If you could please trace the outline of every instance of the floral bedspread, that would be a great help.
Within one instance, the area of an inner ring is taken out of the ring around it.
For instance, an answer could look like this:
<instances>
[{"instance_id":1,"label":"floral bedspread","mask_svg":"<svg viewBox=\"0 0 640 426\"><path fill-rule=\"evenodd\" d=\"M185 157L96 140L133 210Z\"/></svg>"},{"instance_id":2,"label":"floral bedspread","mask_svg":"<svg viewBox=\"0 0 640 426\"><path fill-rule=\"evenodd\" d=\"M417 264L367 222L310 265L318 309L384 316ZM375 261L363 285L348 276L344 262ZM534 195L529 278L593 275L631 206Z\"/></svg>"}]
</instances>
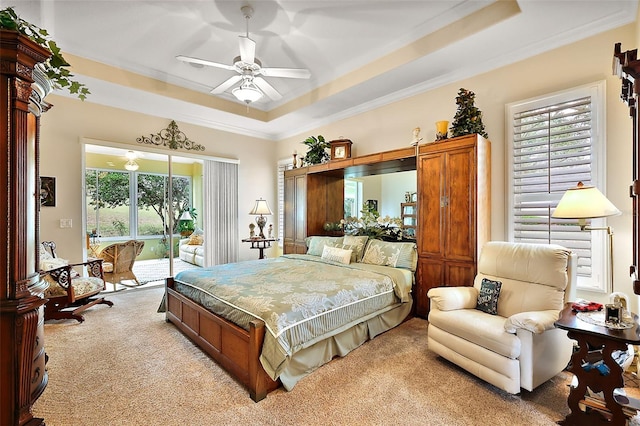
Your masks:
<instances>
[{"instance_id":1,"label":"floral bedspread","mask_svg":"<svg viewBox=\"0 0 640 426\"><path fill-rule=\"evenodd\" d=\"M346 265L326 261L317 256L301 255L288 255L275 258L219 265L209 268L188 270L176 274L175 290L208 309L248 330L248 323L255 318L263 319L267 330L261 356L261 361L265 370L275 380L286 366L291 355L325 337L343 330L354 321L368 319L386 308L390 309L399 303L411 300L411 275L405 270L382 266L357 263Z\"/></svg>"}]
</instances>

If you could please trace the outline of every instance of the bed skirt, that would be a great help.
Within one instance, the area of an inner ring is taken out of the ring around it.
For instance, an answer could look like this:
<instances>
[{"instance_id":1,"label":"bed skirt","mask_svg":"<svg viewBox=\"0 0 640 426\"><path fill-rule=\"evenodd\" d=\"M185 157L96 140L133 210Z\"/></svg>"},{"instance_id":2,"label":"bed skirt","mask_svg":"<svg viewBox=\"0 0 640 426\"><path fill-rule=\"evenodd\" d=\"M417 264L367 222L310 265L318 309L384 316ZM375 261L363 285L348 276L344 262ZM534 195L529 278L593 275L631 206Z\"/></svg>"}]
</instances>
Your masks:
<instances>
[{"instance_id":1,"label":"bed skirt","mask_svg":"<svg viewBox=\"0 0 640 426\"><path fill-rule=\"evenodd\" d=\"M291 390L297 382L321 366L338 356L342 357L363 344L367 341L388 330L397 326L407 318L411 310L412 302L399 304L392 309L382 313L350 327L333 336L321 340L306 348L297 351L291 358L285 370L280 374L279 378L285 390Z\"/></svg>"}]
</instances>

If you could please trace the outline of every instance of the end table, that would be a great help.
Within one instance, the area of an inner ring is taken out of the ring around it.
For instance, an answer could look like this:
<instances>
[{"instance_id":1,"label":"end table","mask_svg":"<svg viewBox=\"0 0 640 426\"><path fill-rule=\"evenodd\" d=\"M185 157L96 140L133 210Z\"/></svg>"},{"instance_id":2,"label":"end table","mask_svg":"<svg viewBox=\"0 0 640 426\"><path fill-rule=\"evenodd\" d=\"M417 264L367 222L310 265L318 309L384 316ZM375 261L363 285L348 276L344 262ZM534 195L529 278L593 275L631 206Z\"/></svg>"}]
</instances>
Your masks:
<instances>
[{"instance_id":1,"label":"end table","mask_svg":"<svg viewBox=\"0 0 640 426\"><path fill-rule=\"evenodd\" d=\"M577 377L578 383L576 387L571 387L567 403L572 412L563 420L557 423L563 425L625 425L627 419L620 404L614 400L614 389L624 387L623 371L621 366L612 356L612 352L619 350L627 351L627 344L639 345L640 340L637 315L632 314L633 324L632 328L615 329L587 322L580 319L568 303L564 308L555 324L559 328L567 330L569 338L577 341L579 348L572 356L570 371ZM607 411L611 413L610 421L599 412L593 409L582 411L579 406L585 397L587 385L593 392L602 392Z\"/></svg>"},{"instance_id":2,"label":"end table","mask_svg":"<svg viewBox=\"0 0 640 426\"><path fill-rule=\"evenodd\" d=\"M278 241L278 239L274 238L248 238L240 240L243 242L251 242L251 249L259 249L259 259L265 259L264 250L271 247L271 242Z\"/></svg>"}]
</instances>

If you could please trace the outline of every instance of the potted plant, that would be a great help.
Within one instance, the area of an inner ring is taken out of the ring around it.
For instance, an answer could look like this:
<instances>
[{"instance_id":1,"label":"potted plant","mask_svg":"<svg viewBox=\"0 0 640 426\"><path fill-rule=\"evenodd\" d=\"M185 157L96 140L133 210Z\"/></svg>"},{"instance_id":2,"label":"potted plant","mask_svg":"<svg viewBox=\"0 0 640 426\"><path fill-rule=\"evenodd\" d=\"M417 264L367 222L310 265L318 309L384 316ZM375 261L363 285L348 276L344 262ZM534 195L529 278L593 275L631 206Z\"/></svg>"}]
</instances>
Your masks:
<instances>
[{"instance_id":1,"label":"potted plant","mask_svg":"<svg viewBox=\"0 0 640 426\"><path fill-rule=\"evenodd\" d=\"M87 95L91 93L84 84L72 79L73 76L67 68L71 65L65 60L60 50L55 41L51 39L47 30L30 23L19 17L12 7L6 7L0 11L0 29L15 31L23 35L39 45L47 49L52 53L51 57L41 64L45 74L55 89L67 89L70 94L76 95L81 100L85 100Z\"/></svg>"},{"instance_id":2,"label":"potted plant","mask_svg":"<svg viewBox=\"0 0 640 426\"><path fill-rule=\"evenodd\" d=\"M306 154L305 158L305 162L312 165L319 164L323 163L329 160L330 156L327 151L330 147L329 141L327 143L322 135L318 135L318 137L312 136L309 137L302 142L304 144L309 148Z\"/></svg>"}]
</instances>

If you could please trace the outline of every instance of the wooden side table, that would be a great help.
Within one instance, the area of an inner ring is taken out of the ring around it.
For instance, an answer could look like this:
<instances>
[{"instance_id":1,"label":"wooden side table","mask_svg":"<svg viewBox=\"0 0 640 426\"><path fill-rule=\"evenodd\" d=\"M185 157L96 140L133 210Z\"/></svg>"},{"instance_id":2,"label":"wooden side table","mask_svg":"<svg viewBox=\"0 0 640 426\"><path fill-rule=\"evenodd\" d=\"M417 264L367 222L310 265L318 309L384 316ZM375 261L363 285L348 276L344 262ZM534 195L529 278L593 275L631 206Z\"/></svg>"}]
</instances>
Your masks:
<instances>
[{"instance_id":1,"label":"wooden side table","mask_svg":"<svg viewBox=\"0 0 640 426\"><path fill-rule=\"evenodd\" d=\"M259 249L259 259L265 259L264 250L271 247L271 242L278 241L278 239L272 238L249 238L245 239L242 239L242 242L251 242L251 249Z\"/></svg>"},{"instance_id":2,"label":"wooden side table","mask_svg":"<svg viewBox=\"0 0 640 426\"><path fill-rule=\"evenodd\" d=\"M577 376L578 385L571 388L567 403L572 412L563 420L557 423L563 425L625 425L627 418L623 412L622 406L614 400L614 389L624 387L623 371L621 365L617 363L611 353L618 350L627 351L627 344L640 345L640 339L638 325L638 315L632 314L634 327L623 329L614 329L594 324L581 320L571 308L571 304L567 304L561 313L559 319L554 323L557 327L568 331L568 337L577 341L579 348L572 356L570 371ZM611 411L611 420L607 419L597 410L582 411L579 406L581 400L585 398L587 386L594 392L602 392L607 410ZM599 359L602 363L597 366Z\"/></svg>"}]
</instances>

